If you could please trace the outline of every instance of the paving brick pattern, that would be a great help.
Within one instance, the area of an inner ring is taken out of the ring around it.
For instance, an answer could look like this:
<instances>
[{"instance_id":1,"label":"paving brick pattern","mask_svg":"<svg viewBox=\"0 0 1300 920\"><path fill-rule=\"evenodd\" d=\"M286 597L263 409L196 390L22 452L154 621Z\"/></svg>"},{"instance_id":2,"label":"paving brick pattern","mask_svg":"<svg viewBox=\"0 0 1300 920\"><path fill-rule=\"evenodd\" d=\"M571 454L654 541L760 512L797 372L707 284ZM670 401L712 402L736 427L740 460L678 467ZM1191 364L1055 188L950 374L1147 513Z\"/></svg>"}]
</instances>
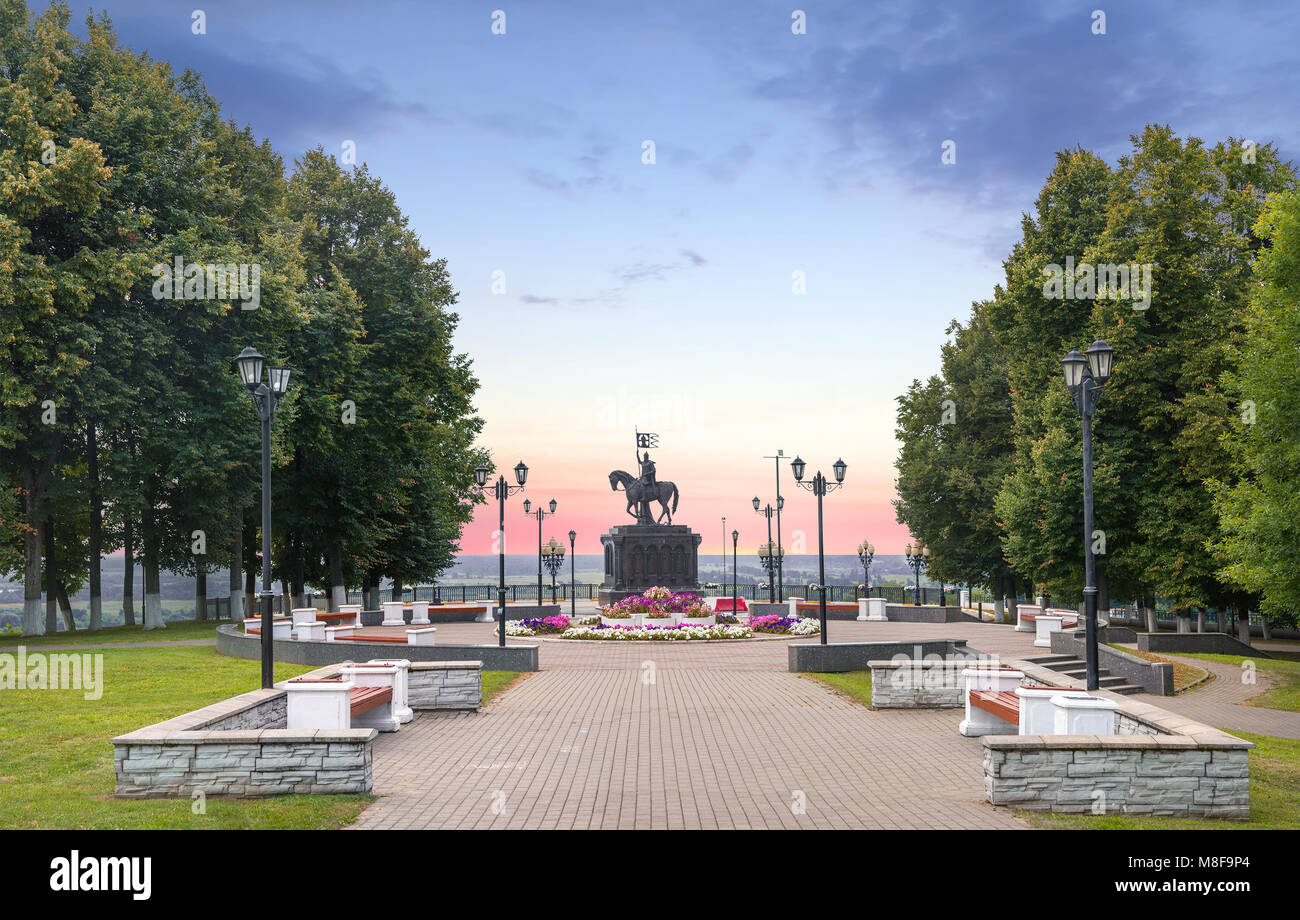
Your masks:
<instances>
[{"instance_id":1,"label":"paving brick pattern","mask_svg":"<svg viewBox=\"0 0 1300 920\"><path fill-rule=\"evenodd\" d=\"M954 710L871 711L816 682L787 672L787 640L738 642L574 642L540 639L516 640L540 645L541 672L529 676L477 713L428 713L374 743L374 781L379 800L356 821L356 828L538 828L542 829L767 828L1012 828L1024 826L1015 816L984 801L981 741L958 735ZM957 638L982 652L1010 659L1042 654L1030 635L987 623L864 623L832 620L828 638L841 641ZM1148 697L1149 701L1227 729L1235 716L1262 721L1253 731L1285 735L1290 714L1241 706L1223 678L1180 698ZM440 624L439 643L486 643L496 636L490 624Z\"/></svg>"},{"instance_id":2,"label":"paving brick pattern","mask_svg":"<svg viewBox=\"0 0 1300 920\"><path fill-rule=\"evenodd\" d=\"M640 669L558 669L534 674L477 714L428 714L375 744L375 791L383 797L354 825L360 828L534 828L553 829L1018 827L1019 820L984 803L980 743L955 733L952 712L872 712L807 679L775 671L656 667L652 683Z\"/></svg>"}]
</instances>

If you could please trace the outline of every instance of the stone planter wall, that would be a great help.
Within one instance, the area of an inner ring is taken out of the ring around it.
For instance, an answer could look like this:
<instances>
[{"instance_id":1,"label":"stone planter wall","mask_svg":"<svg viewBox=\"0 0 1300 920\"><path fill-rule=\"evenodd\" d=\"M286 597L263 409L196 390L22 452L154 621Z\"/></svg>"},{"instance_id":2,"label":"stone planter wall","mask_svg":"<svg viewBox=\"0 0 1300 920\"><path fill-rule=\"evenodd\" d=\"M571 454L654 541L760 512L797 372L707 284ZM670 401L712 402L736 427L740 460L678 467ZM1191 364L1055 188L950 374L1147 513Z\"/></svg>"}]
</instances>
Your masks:
<instances>
[{"instance_id":1,"label":"stone planter wall","mask_svg":"<svg viewBox=\"0 0 1300 920\"><path fill-rule=\"evenodd\" d=\"M873 709L899 708L964 708L964 681L962 671L978 663L977 658L957 661L896 660L870 662L872 678L872 697L871 704Z\"/></svg>"},{"instance_id":2,"label":"stone planter wall","mask_svg":"<svg viewBox=\"0 0 1300 920\"><path fill-rule=\"evenodd\" d=\"M112 739L116 776L115 795L119 797L188 797L200 790L206 795L265 796L304 793L370 793L372 786L372 742L378 733L373 729L349 729L336 732L289 730L285 725L287 698L283 688L255 690ZM337 665L311 672L313 677L330 677L337 671Z\"/></svg>"},{"instance_id":3,"label":"stone planter wall","mask_svg":"<svg viewBox=\"0 0 1300 920\"><path fill-rule=\"evenodd\" d=\"M292 794L365 794L372 790L372 745L378 731L370 727L335 731L291 730L286 727L287 692L282 687L252 691L154 725L113 738L117 797L189 797L198 790L206 795L265 796ZM481 704L481 661L424 662L413 661L408 675L409 703L414 709L473 710ZM318 678L334 677L341 664L322 668L303 676Z\"/></svg>"},{"instance_id":4,"label":"stone planter wall","mask_svg":"<svg viewBox=\"0 0 1300 920\"><path fill-rule=\"evenodd\" d=\"M481 662L412 662L409 673L408 700L412 709L456 710L477 709L481 704Z\"/></svg>"},{"instance_id":5,"label":"stone planter wall","mask_svg":"<svg viewBox=\"0 0 1300 920\"><path fill-rule=\"evenodd\" d=\"M1145 703L1125 701L1116 715L1117 736L1043 736L993 735L982 737L986 796L991 804L1059 813L1130 814L1246 820L1250 815L1248 751L1255 745ZM1101 694L1123 701L1121 696Z\"/></svg>"}]
</instances>

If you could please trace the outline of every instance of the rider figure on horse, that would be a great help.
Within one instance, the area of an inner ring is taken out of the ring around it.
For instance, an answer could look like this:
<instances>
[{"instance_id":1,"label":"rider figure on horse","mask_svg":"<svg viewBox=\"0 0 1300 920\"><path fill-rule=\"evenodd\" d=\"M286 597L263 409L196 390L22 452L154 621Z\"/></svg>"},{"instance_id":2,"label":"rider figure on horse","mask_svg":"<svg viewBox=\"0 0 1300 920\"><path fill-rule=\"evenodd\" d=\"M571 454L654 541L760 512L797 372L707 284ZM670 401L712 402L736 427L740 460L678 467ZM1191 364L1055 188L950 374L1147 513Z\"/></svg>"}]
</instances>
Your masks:
<instances>
[{"instance_id":1,"label":"rider figure on horse","mask_svg":"<svg viewBox=\"0 0 1300 920\"><path fill-rule=\"evenodd\" d=\"M643 459L638 461L640 466L641 474L641 480L648 492L654 489L655 483L656 468L647 450L643 455Z\"/></svg>"},{"instance_id":2,"label":"rider figure on horse","mask_svg":"<svg viewBox=\"0 0 1300 920\"><path fill-rule=\"evenodd\" d=\"M653 513L651 509L651 500L655 493L655 481L656 469L655 464L650 458L647 450L638 461L641 473L640 480L643 487L641 494L645 497L640 504L642 522L649 523L653 521Z\"/></svg>"}]
</instances>

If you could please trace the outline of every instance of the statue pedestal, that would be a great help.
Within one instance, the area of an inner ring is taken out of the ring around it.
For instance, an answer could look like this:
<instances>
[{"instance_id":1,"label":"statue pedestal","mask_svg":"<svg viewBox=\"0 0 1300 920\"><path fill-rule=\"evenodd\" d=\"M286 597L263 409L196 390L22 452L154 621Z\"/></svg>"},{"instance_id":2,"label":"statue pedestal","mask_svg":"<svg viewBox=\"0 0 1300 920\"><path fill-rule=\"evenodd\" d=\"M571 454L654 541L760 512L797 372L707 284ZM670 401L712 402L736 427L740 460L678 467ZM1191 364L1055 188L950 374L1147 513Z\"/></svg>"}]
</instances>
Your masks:
<instances>
[{"instance_id":1,"label":"statue pedestal","mask_svg":"<svg viewBox=\"0 0 1300 920\"><path fill-rule=\"evenodd\" d=\"M599 591L599 603L606 605L656 586L663 586L677 592L695 592L699 591L698 568L698 548L703 538L684 525L631 524L614 526L600 538L604 549L604 579Z\"/></svg>"}]
</instances>

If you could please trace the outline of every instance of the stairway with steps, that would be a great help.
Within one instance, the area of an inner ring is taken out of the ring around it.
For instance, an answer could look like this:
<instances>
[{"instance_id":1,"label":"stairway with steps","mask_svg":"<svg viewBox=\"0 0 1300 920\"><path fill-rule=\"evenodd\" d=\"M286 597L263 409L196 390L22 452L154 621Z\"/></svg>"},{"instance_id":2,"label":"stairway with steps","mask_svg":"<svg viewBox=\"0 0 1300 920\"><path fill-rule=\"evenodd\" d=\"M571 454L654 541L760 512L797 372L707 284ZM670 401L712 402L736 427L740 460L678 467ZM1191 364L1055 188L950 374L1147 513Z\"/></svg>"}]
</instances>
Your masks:
<instances>
[{"instance_id":1,"label":"stairway with steps","mask_svg":"<svg viewBox=\"0 0 1300 920\"><path fill-rule=\"evenodd\" d=\"M1023 659L1027 662L1058 672L1081 681L1086 681L1086 662L1069 654L1053 654ZM1100 668L1098 672L1098 687L1120 694L1127 695L1145 692L1143 687L1129 683L1124 677L1111 675L1106 669Z\"/></svg>"}]
</instances>

